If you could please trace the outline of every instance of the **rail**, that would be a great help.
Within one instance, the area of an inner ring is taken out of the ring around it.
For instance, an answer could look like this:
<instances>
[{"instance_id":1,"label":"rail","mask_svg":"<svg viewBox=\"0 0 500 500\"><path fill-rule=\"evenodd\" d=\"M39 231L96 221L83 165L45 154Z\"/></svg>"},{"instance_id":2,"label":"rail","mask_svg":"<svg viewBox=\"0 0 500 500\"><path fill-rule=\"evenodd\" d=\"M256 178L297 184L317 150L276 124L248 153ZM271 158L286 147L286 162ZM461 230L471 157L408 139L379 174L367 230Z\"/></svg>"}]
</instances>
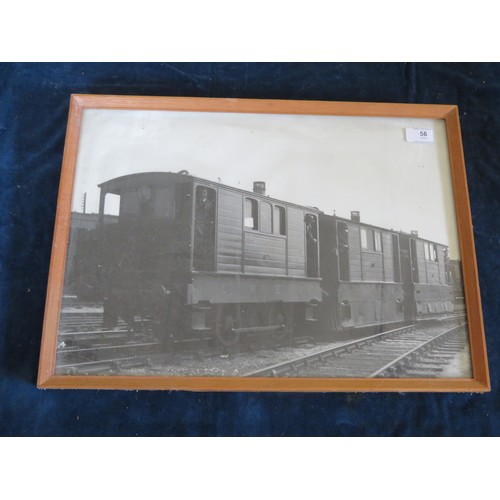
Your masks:
<instances>
[{"instance_id":1,"label":"rail","mask_svg":"<svg viewBox=\"0 0 500 500\"><path fill-rule=\"evenodd\" d=\"M334 348L329 347L321 351L285 362L273 365L264 369L257 370L245 375L247 377L256 377L277 376L290 370L297 369L304 365L308 365L317 360L323 360L343 353L348 352L363 346L368 345L379 340L411 331L414 329L414 325L409 325L377 334L334 347Z\"/></svg>"},{"instance_id":2,"label":"rail","mask_svg":"<svg viewBox=\"0 0 500 500\"><path fill-rule=\"evenodd\" d=\"M385 372L392 370L405 360L413 356L419 351L421 351L431 347L431 345L441 341L444 337L452 334L452 332L456 332L464 326L464 324L462 324L445 331L431 339L418 346L406 353L405 353L394 360L388 363L384 366L375 372L370 375L369 378L374 378L380 376Z\"/></svg>"},{"instance_id":3,"label":"rail","mask_svg":"<svg viewBox=\"0 0 500 500\"><path fill-rule=\"evenodd\" d=\"M324 365L326 360L337 357L344 360L352 358L353 364L359 364L363 349L368 349L370 344L394 337L400 337L399 353L394 353L396 357L389 362L385 359L390 353L388 348L393 348L393 344L381 347L379 352L370 354L372 363L379 356L383 364L382 368L373 367L373 372L369 372L370 368L367 364L364 369L365 374L360 376L371 378L379 376L398 364L402 363L405 358L412 356L418 351L427 349L437 342L446 337L452 332L463 327L464 322L440 333L432 332L433 327L428 331L422 322L416 325L410 325L362 338L340 345L323 349L307 355L250 372L244 377L278 377L289 373L293 375L310 371L310 366L319 363ZM346 374L346 367L335 365L333 372L343 370ZM432 338L423 339L420 337L432 334ZM400 342L413 344L406 348ZM352 353L350 358L341 355L346 353ZM352 374L337 376L357 376L353 370ZM415 336L410 338L408 334L415 332ZM358 357L354 351L361 351Z\"/></svg>"}]
</instances>

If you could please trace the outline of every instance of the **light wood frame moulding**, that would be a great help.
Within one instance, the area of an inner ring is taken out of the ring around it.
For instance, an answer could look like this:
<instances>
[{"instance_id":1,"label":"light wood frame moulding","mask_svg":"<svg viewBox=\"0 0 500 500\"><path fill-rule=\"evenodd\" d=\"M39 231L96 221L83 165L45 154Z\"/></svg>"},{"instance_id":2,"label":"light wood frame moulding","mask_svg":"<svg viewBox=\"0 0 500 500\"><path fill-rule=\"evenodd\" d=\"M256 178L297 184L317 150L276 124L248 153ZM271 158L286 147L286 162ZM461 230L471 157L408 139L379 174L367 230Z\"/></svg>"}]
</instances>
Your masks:
<instances>
[{"instance_id":1,"label":"light wood frame moulding","mask_svg":"<svg viewBox=\"0 0 500 500\"><path fill-rule=\"evenodd\" d=\"M64 152L48 284L38 378L38 388L135 389L162 389L208 391L284 391L307 392L360 391L366 392L385 391L414 392L428 391L439 392L482 392L490 390L490 384L475 250L458 109L455 105L344 102L171 97L96 95L75 95L71 96L68 124ZM366 117L395 117L441 119L445 120L463 272L473 377L468 379L437 378L433 379L397 378L265 378L162 376L83 376L55 375L57 337L71 215L71 204L82 118L84 109L135 110L156 110L239 113L326 115Z\"/></svg>"}]
</instances>

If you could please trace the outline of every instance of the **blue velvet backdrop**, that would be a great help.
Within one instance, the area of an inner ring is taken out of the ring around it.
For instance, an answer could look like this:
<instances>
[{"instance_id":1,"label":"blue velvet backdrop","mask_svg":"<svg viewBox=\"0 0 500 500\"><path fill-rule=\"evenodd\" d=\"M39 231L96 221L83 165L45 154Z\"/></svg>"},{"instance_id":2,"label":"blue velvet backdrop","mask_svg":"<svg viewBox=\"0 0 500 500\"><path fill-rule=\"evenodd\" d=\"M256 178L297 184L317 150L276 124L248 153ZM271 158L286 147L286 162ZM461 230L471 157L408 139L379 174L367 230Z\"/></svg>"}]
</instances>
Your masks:
<instances>
[{"instance_id":1,"label":"blue velvet backdrop","mask_svg":"<svg viewBox=\"0 0 500 500\"><path fill-rule=\"evenodd\" d=\"M0 64L0 167L1 175L0 206L0 279L0 435L334 435L500 435L499 358L499 225L500 79L500 64L295 64ZM128 94L430 103L455 103L459 105L468 175L493 389L490 394L273 394L40 390L35 387L49 261L70 93Z\"/></svg>"}]
</instances>

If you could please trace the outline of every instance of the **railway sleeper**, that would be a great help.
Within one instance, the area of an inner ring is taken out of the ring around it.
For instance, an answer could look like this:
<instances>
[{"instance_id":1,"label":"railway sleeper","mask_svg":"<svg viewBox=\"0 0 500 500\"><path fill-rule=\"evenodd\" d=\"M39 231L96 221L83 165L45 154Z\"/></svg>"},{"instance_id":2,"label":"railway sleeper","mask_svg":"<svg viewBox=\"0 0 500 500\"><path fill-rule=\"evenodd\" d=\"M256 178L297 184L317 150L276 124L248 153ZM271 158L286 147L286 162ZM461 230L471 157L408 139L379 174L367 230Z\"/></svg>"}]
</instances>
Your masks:
<instances>
[{"instance_id":1,"label":"railway sleeper","mask_svg":"<svg viewBox=\"0 0 500 500\"><path fill-rule=\"evenodd\" d=\"M446 347L453 348L462 347L466 347L468 344L468 342L464 341L462 342L456 342L443 344L445 348Z\"/></svg>"},{"instance_id":2,"label":"railway sleeper","mask_svg":"<svg viewBox=\"0 0 500 500\"><path fill-rule=\"evenodd\" d=\"M321 353L319 354L319 358L322 360L327 360L335 356L336 355L332 352L327 352L325 353Z\"/></svg>"},{"instance_id":3,"label":"railway sleeper","mask_svg":"<svg viewBox=\"0 0 500 500\"><path fill-rule=\"evenodd\" d=\"M127 360L120 361L120 360L113 362L113 369L119 370L122 369L126 369L142 367L151 367L151 360L146 358L145 359Z\"/></svg>"},{"instance_id":4,"label":"railway sleeper","mask_svg":"<svg viewBox=\"0 0 500 500\"><path fill-rule=\"evenodd\" d=\"M441 365L430 366L425 364L417 363L413 365L412 365L410 369L408 371L418 370L419 368L425 371L428 371L436 373L442 372L444 367Z\"/></svg>"},{"instance_id":5,"label":"railway sleeper","mask_svg":"<svg viewBox=\"0 0 500 500\"><path fill-rule=\"evenodd\" d=\"M436 375L442 372L442 368L437 370L432 369L428 369L424 367L420 370L412 368L405 373L405 377L412 378L429 377L429 373L430 374Z\"/></svg>"},{"instance_id":6,"label":"railway sleeper","mask_svg":"<svg viewBox=\"0 0 500 500\"><path fill-rule=\"evenodd\" d=\"M444 348L437 346L432 350L442 353L456 354L457 353L457 349L455 348Z\"/></svg>"},{"instance_id":7,"label":"railway sleeper","mask_svg":"<svg viewBox=\"0 0 500 500\"><path fill-rule=\"evenodd\" d=\"M433 368L437 368L442 369L443 367L443 363L439 363L435 361L421 360L419 360L419 361L413 364L412 367L420 367L418 366Z\"/></svg>"},{"instance_id":8,"label":"railway sleeper","mask_svg":"<svg viewBox=\"0 0 500 500\"><path fill-rule=\"evenodd\" d=\"M378 377L396 377L400 375L402 371L401 367L397 366L393 366L378 375Z\"/></svg>"},{"instance_id":9,"label":"railway sleeper","mask_svg":"<svg viewBox=\"0 0 500 500\"><path fill-rule=\"evenodd\" d=\"M84 374L91 374L104 373L108 372L112 370L112 363L103 363L89 366L75 366L68 369L69 374L73 375Z\"/></svg>"},{"instance_id":10,"label":"railway sleeper","mask_svg":"<svg viewBox=\"0 0 500 500\"><path fill-rule=\"evenodd\" d=\"M426 354L426 357L431 358L448 359L452 359L459 353L457 352L453 353L445 354L430 353Z\"/></svg>"},{"instance_id":11,"label":"railway sleeper","mask_svg":"<svg viewBox=\"0 0 500 500\"><path fill-rule=\"evenodd\" d=\"M294 371L295 371L295 367L293 365L292 367L288 367L279 369L274 369L271 371L271 375L274 377L278 377L286 374L293 370Z\"/></svg>"}]
</instances>

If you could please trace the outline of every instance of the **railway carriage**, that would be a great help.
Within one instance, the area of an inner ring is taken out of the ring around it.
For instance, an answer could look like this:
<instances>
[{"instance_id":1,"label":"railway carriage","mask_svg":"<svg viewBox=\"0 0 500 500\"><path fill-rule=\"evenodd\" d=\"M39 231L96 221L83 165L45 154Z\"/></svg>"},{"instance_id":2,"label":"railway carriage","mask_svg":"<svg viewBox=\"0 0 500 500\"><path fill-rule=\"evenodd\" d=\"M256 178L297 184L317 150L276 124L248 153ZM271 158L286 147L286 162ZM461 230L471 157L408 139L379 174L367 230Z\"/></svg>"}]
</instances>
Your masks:
<instances>
[{"instance_id":1,"label":"railway carriage","mask_svg":"<svg viewBox=\"0 0 500 500\"><path fill-rule=\"evenodd\" d=\"M314 310L321 300L318 223L319 211L267 197L263 182L254 182L254 191L250 192L197 178L183 173L146 173L129 175L101 183L100 220L97 230L99 274L104 297L104 326L113 326L119 316L137 327L136 317L149 318L158 331L187 338L192 335L214 334L226 345L237 342L242 333L261 331L288 333L297 325L316 320ZM111 212L119 214L117 218L106 217Z\"/></svg>"},{"instance_id":2,"label":"railway carriage","mask_svg":"<svg viewBox=\"0 0 500 500\"><path fill-rule=\"evenodd\" d=\"M454 296L451 277L448 248L444 245L419 238L415 231L410 238L413 287L413 298L415 306L415 316L417 320L445 315L454 311Z\"/></svg>"},{"instance_id":3,"label":"railway carriage","mask_svg":"<svg viewBox=\"0 0 500 500\"><path fill-rule=\"evenodd\" d=\"M417 233L403 233L361 222L359 212L352 212L350 219L327 215L314 208L302 206L268 197L264 182L255 182L252 192L201 179L182 171L178 173L157 172L126 175L100 184L100 204L97 229L86 232L86 244L81 246L76 261L84 261L79 281L104 301L103 327L115 327L119 316L137 330L145 319L165 342L195 338L217 338L224 346L237 343L242 333L269 332L279 336L290 335L294 329L309 334L320 331L334 333L367 327L377 329L427 318L436 318L453 312L453 287L447 246L417 237Z\"/></svg>"},{"instance_id":4,"label":"railway carriage","mask_svg":"<svg viewBox=\"0 0 500 500\"><path fill-rule=\"evenodd\" d=\"M322 316L323 325L328 329L338 330L374 326L378 327L392 323L402 323L405 319L405 299L401 276L401 268L398 241L398 234L383 228L361 223L359 217L359 212L353 212L350 220L324 214L320 215L320 240L323 288L327 297Z\"/></svg>"},{"instance_id":5,"label":"railway carriage","mask_svg":"<svg viewBox=\"0 0 500 500\"><path fill-rule=\"evenodd\" d=\"M446 246L419 238L417 233L407 234L360 222L360 212L352 212L350 219L320 214L320 260L322 268L322 287L325 293L324 305L321 316L322 327L331 330L344 330L368 327L382 328L387 325L413 321L453 312L452 291L449 281L449 274Z\"/></svg>"}]
</instances>

